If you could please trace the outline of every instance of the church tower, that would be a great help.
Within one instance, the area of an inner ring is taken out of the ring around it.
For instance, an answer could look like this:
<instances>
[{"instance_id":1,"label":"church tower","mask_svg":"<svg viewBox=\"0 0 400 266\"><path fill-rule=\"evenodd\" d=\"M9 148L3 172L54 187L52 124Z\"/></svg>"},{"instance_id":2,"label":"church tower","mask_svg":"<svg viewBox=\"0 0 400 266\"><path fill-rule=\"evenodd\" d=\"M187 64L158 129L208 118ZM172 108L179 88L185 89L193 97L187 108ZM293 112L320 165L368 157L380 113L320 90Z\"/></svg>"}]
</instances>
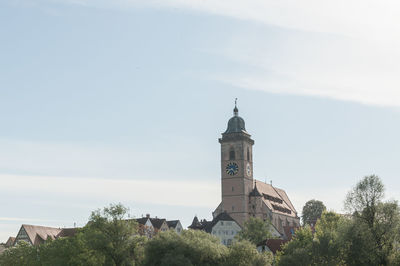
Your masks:
<instances>
[{"instance_id":1,"label":"church tower","mask_svg":"<svg viewBox=\"0 0 400 266\"><path fill-rule=\"evenodd\" d=\"M221 172L222 202L213 215L215 216L222 212L226 212L242 226L244 222L249 216L249 195L253 188L253 169L252 148L254 144L254 140L251 139L251 135L246 131L244 119L239 116L239 112L235 100L235 107L233 111L233 117L229 120L227 129L219 140L221 147Z\"/></svg>"}]
</instances>

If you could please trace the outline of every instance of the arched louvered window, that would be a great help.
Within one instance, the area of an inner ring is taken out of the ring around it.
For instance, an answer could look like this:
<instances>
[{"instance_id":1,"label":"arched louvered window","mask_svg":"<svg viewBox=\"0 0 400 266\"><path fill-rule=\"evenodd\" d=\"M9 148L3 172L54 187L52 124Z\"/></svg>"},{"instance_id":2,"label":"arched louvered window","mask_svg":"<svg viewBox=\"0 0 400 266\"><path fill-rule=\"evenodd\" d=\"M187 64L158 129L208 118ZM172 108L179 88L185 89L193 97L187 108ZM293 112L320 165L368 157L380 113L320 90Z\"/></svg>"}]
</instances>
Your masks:
<instances>
[{"instance_id":1,"label":"arched louvered window","mask_svg":"<svg viewBox=\"0 0 400 266\"><path fill-rule=\"evenodd\" d=\"M235 152L232 148L229 153L229 160L235 160Z\"/></svg>"},{"instance_id":2,"label":"arched louvered window","mask_svg":"<svg viewBox=\"0 0 400 266\"><path fill-rule=\"evenodd\" d=\"M250 151L248 147L247 150L247 161L250 161Z\"/></svg>"}]
</instances>

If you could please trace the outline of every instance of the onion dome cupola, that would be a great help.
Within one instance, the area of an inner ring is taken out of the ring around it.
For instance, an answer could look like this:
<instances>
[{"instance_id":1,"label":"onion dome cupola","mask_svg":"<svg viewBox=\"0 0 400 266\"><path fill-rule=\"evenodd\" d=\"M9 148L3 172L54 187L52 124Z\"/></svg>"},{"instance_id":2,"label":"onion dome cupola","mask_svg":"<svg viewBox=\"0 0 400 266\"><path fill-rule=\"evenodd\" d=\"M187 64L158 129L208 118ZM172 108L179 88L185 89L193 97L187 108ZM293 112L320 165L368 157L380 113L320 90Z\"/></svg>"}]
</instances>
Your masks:
<instances>
[{"instance_id":1,"label":"onion dome cupola","mask_svg":"<svg viewBox=\"0 0 400 266\"><path fill-rule=\"evenodd\" d=\"M239 138L243 138L248 139L253 145L254 141L250 139L250 135L246 130L245 126L245 122L243 118L239 116L239 111L237 105L237 97L235 100L235 106L233 110L233 117L229 119L228 124L226 131L222 134L222 139L220 139L220 142L224 140L229 140L233 138L237 139Z\"/></svg>"},{"instance_id":2,"label":"onion dome cupola","mask_svg":"<svg viewBox=\"0 0 400 266\"><path fill-rule=\"evenodd\" d=\"M243 118L239 116L239 111L237 107L237 97L235 100L235 106L233 110L233 112L234 116L228 121L228 126L226 130L223 134L236 133L243 133L248 134L245 128L245 122Z\"/></svg>"},{"instance_id":3,"label":"onion dome cupola","mask_svg":"<svg viewBox=\"0 0 400 266\"><path fill-rule=\"evenodd\" d=\"M228 125L227 129L224 133L224 134L233 133L240 133L242 132L248 134L246 131L245 127L245 123L244 119L239 116L238 113L238 109L235 101L235 107L233 111L234 115L228 122Z\"/></svg>"}]
</instances>

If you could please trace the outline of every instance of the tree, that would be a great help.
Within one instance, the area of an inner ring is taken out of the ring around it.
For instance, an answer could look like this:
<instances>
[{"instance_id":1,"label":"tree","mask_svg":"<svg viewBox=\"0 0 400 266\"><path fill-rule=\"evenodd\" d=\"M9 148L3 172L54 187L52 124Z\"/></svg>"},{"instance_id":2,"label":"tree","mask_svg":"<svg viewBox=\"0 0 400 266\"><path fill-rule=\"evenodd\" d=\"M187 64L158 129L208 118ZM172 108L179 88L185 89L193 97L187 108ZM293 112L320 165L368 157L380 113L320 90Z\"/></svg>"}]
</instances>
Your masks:
<instances>
[{"instance_id":1,"label":"tree","mask_svg":"<svg viewBox=\"0 0 400 266\"><path fill-rule=\"evenodd\" d=\"M399 230L400 222L400 209L397 201L385 202L382 201L384 194L384 186L379 177L375 175L371 175L363 178L348 194L345 203L346 209L352 213L354 225L365 229L359 233L358 238L348 239L351 244L358 239L361 245L367 245L369 251L370 265L376 264L385 265L389 263L396 252L395 246L400 240L400 234ZM354 259L354 254L348 248L346 256L350 259ZM349 236L357 232L348 231ZM370 244L367 244L369 240Z\"/></svg>"},{"instance_id":2,"label":"tree","mask_svg":"<svg viewBox=\"0 0 400 266\"><path fill-rule=\"evenodd\" d=\"M341 255L341 247L338 241L339 237L339 229L342 225L344 219L339 215L333 212L328 212L324 211L322 214L315 227L315 232L313 242L313 260L315 265L344 265L343 259Z\"/></svg>"},{"instance_id":3,"label":"tree","mask_svg":"<svg viewBox=\"0 0 400 266\"><path fill-rule=\"evenodd\" d=\"M279 265L343 265L344 263L341 253L341 247L338 242L339 234L339 229L342 223L342 218L337 214L333 212L323 212L315 227L315 231L314 236L310 227L311 226L305 225L307 226L297 230L296 231L294 238L289 242L283 246L282 250L278 255L277 261Z\"/></svg>"},{"instance_id":4,"label":"tree","mask_svg":"<svg viewBox=\"0 0 400 266\"><path fill-rule=\"evenodd\" d=\"M0 255L0 266L12 266L16 265L23 266L39 266L40 262L38 258L38 251L36 247L29 244L21 240L16 247L9 248L5 250L3 254Z\"/></svg>"},{"instance_id":5,"label":"tree","mask_svg":"<svg viewBox=\"0 0 400 266\"><path fill-rule=\"evenodd\" d=\"M371 175L363 178L347 195L345 202L345 207L349 212L363 220L367 223L370 228L374 228L375 217L377 209L378 204L382 201L384 194L384 186L379 177L375 175Z\"/></svg>"},{"instance_id":6,"label":"tree","mask_svg":"<svg viewBox=\"0 0 400 266\"><path fill-rule=\"evenodd\" d=\"M84 238L85 236L82 232L78 232L75 236L69 237L59 238L55 240L48 240L43 244L39 246L40 262L42 266L63 265L75 266L82 265L95 266L104 264L104 256L96 251L89 249L89 248Z\"/></svg>"},{"instance_id":7,"label":"tree","mask_svg":"<svg viewBox=\"0 0 400 266\"><path fill-rule=\"evenodd\" d=\"M248 265L257 266L263 266L272 265L273 257L272 253L268 252L259 253L254 245L250 242L246 240L241 240L243 241L238 241L234 242L234 244L229 247L229 253L226 260L225 265L228 266L250 266Z\"/></svg>"},{"instance_id":8,"label":"tree","mask_svg":"<svg viewBox=\"0 0 400 266\"><path fill-rule=\"evenodd\" d=\"M174 231L170 230L170 231L158 233L155 237L148 241L145 248L145 258L144 265L149 266L179 266L202 265L206 266L217 265L224 265L228 254L228 248L227 248L221 244L219 239L203 231L195 230L185 230L179 235Z\"/></svg>"},{"instance_id":9,"label":"tree","mask_svg":"<svg viewBox=\"0 0 400 266\"><path fill-rule=\"evenodd\" d=\"M276 260L278 265L287 266L296 265L301 266L305 266L312 265L313 258L312 256L313 234L311 228L307 226L297 230L291 241L282 246L282 251L277 253L277 257Z\"/></svg>"},{"instance_id":10,"label":"tree","mask_svg":"<svg viewBox=\"0 0 400 266\"><path fill-rule=\"evenodd\" d=\"M351 266L366 265L379 265L374 242L373 237L366 223L359 222L353 219L349 219L344 221L342 225L339 229L338 245L340 245L342 250L342 254L343 258L347 265Z\"/></svg>"},{"instance_id":11,"label":"tree","mask_svg":"<svg viewBox=\"0 0 400 266\"><path fill-rule=\"evenodd\" d=\"M123 265L134 265L136 260L139 260L141 256L140 252L145 238L137 235L137 223L133 220L128 220L125 218L128 209L120 204L116 204L104 208L103 211L97 210L91 214L88 224L83 229L84 238L89 248L104 257L106 265L114 265L118 266Z\"/></svg>"},{"instance_id":12,"label":"tree","mask_svg":"<svg viewBox=\"0 0 400 266\"><path fill-rule=\"evenodd\" d=\"M326 208L322 201L321 201L313 199L306 202L306 203L303 208L302 213L302 217L303 225L315 225L317 221L321 216L322 212L326 210Z\"/></svg>"},{"instance_id":13,"label":"tree","mask_svg":"<svg viewBox=\"0 0 400 266\"><path fill-rule=\"evenodd\" d=\"M260 218L250 217L246 222L245 220L242 230L238 233L237 238L239 240L247 240L256 245L265 240L269 238L271 238L270 227L270 222L268 221L264 221Z\"/></svg>"}]
</instances>

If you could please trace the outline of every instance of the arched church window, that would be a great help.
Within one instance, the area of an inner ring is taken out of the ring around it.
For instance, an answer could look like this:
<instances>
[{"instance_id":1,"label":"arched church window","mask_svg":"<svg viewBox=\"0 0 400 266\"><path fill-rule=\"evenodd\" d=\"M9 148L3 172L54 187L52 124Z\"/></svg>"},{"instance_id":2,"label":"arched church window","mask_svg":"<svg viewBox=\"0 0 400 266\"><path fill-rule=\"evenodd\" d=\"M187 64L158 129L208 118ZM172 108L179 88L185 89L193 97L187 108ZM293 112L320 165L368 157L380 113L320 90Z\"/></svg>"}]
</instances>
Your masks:
<instances>
[{"instance_id":1,"label":"arched church window","mask_svg":"<svg viewBox=\"0 0 400 266\"><path fill-rule=\"evenodd\" d=\"M235 160L235 151L232 149L231 148L229 155L229 160Z\"/></svg>"}]
</instances>

